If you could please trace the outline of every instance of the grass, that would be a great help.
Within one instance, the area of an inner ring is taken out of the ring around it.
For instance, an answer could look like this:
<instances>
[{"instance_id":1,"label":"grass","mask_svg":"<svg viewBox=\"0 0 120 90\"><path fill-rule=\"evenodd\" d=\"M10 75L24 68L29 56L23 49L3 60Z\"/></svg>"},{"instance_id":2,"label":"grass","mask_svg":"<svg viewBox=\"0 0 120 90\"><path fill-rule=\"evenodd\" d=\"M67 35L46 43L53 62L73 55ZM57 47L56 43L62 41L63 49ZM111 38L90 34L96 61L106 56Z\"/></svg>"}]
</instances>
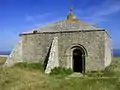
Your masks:
<instances>
[{"instance_id":1,"label":"grass","mask_svg":"<svg viewBox=\"0 0 120 90\"><path fill-rule=\"evenodd\" d=\"M33 63L21 62L23 63L18 63L13 66L13 68L19 68L23 69L36 70L42 70L40 71L44 72L44 66L40 63Z\"/></svg>"},{"instance_id":2,"label":"grass","mask_svg":"<svg viewBox=\"0 0 120 90\"><path fill-rule=\"evenodd\" d=\"M62 78L67 76L73 73L73 70L72 69L68 69L59 67L54 67L56 68L52 69L50 75L51 75L58 78Z\"/></svg>"},{"instance_id":3,"label":"grass","mask_svg":"<svg viewBox=\"0 0 120 90\"><path fill-rule=\"evenodd\" d=\"M31 64L23 63L16 64L16 65L10 68L0 68L0 90L120 90L120 58L114 58L113 62L112 62L111 66L106 69L106 72L102 71L100 72L96 72L88 73L88 76L86 77L81 77L67 78L67 79L63 77L64 78L59 78L54 75L47 75L43 73L43 70L42 65L41 65L38 63ZM102 77L98 76L101 75L102 75Z\"/></svg>"},{"instance_id":4,"label":"grass","mask_svg":"<svg viewBox=\"0 0 120 90\"><path fill-rule=\"evenodd\" d=\"M4 63L5 63L5 62L7 58L8 57L0 57L0 65Z\"/></svg>"}]
</instances>

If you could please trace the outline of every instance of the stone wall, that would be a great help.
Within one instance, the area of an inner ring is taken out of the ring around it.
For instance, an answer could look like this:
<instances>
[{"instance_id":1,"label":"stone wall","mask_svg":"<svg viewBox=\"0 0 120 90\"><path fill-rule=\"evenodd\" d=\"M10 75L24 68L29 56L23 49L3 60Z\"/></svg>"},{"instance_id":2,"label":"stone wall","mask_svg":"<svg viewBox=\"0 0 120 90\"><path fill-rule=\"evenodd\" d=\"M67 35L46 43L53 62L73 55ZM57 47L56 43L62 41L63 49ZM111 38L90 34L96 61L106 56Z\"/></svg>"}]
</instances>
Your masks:
<instances>
[{"instance_id":1,"label":"stone wall","mask_svg":"<svg viewBox=\"0 0 120 90\"><path fill-rule=\"evenodd\" d=\"M60 66L70 68L72 68L72 52L71 47L75 45L75 46L80 44L80 45L84 46L87 51L87 54L89 55L86 55L85 60L85 65L86 71L97 70L103 70L104 68L104 57L105 53L104 48L105 48L104 43L105 43L104 38L104 33L106 32L102 31L85 31L87 32L83 31L85 32L81 32L67 33L63 33L59 34L59 56Z\"/></svg>"},{"instance_id":2,"label":"stone wall","mask_svg":"<svg viewBox=\"0 0 120 90\"><path fill-rule=\"evenodd\" d=\"M8 57L4 65L5 66L9 66L7 67L14 65L15 63L22 62L23 58L22 60L22 39L20 37L20 40L13 49L9 56Z\"/></svg>"},{"instance_id":3,"label":"stone wall","mask_svg":"<svg viewBox=\"0 0 120 90\"><path fill-rule=\"evenodd\" d=\"M53 37L50 33L49 35L47 34L33 34L29 35L24 35L20 36L22 37L22 48L23 46L22 51L22 56L24 61L33 62L39 62L39 61L43 63L44 63L44 61L46 57L51 44L53 39Z\"/></svg>"},{"instance_id":4,"label":"stone wall","mask_svg":"<svg viewBox=\"0 0 120 90\"><path fill-rule=\"evenodd\" d=\"M85 58L85 63L86 71L97 70L102 70L106 67L104 66L105 50L105 34L103 33L107 33L104 31L94 30L92 31L85 31L67 32L61 32L45 33L29 34L21 35L22 39L22 57L24 61L35 62L41 61L43 64L46 57L51 44L54 37L57 36L58 38L58 44L59 56L58 54L59 60L59 64L61 67L72 68L72 56L71 47L79 44L85 47L87 51L88 55Z\"/></svg>"}]
</instances>

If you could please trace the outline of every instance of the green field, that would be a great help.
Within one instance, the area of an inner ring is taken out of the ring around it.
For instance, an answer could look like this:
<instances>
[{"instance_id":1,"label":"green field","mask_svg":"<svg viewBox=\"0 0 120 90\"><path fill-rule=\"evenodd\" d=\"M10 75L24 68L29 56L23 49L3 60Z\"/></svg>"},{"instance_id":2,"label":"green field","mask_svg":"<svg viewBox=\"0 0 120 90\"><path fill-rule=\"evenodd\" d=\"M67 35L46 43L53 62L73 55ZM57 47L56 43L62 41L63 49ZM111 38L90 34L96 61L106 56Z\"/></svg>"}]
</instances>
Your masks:
<instances>
[{"instance_id":1,"label":"green field","mask_svg":"<svg viewBox=\"0 0 120 90\"><path fill-rule=\"evenodd\" d=\"M39 66L39 64L28 65L26 64L18 64L10 68L0 68L0 90L120 90L120 58L114 58L114 59L110 67L106 68L106 71L96 72L90 72L85 75L85 77L71 77L71 78L68 76L65 77L61 75L61 76L58 77L57 75L47 75L43 73L43 70L41 66ZM0 59L0 62L4 62L4 60Z\"/></svg>"},{"instance_id":2,"label":"green field","mask_svg":"<svg viewBox=\"0 0 120 90\"><path fill-rule=\"evenodd\" d=\"M5 57L0 57L0 64L1 66L4 62L5 64L5 62L7 58Z\"/></svg>"}]
</instances>

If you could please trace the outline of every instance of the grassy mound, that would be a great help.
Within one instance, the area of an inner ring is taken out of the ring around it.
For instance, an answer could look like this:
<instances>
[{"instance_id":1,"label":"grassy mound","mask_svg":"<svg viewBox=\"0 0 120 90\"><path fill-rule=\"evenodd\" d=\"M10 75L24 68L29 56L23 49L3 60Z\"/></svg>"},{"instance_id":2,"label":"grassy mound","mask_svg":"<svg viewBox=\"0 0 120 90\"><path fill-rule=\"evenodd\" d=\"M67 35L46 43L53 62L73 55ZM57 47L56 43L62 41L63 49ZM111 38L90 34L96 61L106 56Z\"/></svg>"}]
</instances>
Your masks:
<instances>
[{"instance_id":1,"label":"grassy mound","mask_svg":"<svg viewBox=\"0 0 120 90\"><path fill-rule=\"evenodd\" d=\"M94 78L92 75L98 74L98 72L92 72L90 76L86 77L81 77L67 78L57 78L54 76L56 76L58 72L62 72L67 71L60 68L57 68L52 71L55 72L51 75L47 75L43 73L43 66L38 63L21 63L17 64L14 66L10 68L0 68L0 90L120 90L120 59L116 58L112 63L112 65L106 69L106 73L104 72L100 72L99 73L101 76L101 73L103 73L103 77L102 78L96 75ZM67 74L69 74L68 72Z\"/></svg>"}]
</instances>

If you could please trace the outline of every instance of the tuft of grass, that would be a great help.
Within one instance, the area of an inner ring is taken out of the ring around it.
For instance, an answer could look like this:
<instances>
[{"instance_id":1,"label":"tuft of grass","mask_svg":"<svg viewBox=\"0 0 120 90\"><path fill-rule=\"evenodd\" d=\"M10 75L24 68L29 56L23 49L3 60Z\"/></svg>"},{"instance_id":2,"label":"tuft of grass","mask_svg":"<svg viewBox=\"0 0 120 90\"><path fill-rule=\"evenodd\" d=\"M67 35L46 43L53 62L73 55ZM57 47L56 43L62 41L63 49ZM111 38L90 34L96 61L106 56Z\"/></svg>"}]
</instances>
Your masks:
<instances>
[{"instance_id":1,"label":"tuft of grass","mask_svg":"<svg viewBox=\"0 0 120 90\"><path fill-rule=\"evenodd\" d=\"M52 69L50 75L55 75L53 76L57 75L58 77L58 75L62 77L64 77L73 73L73 70L72 69L68 69L59 67L54 67L56 68Z\"/></svg>"},{"instance_id":2,"label":"tuft of grass","mask_svg":"<svg viewBox=\"0 0 120 90\"><path fill-rule=\"evenodd\" d=\"M27 68L26 69L32 70L32 69L44 71L44 66L40 63L33 63L21 62L22 63L18 63L13 66L13 68L18 67L23 69Z\"/></svg>"},{"instance_id":3,"label":"tuft of grass","mask_svg":"<svg viewBox=\"0 0 120 90\"><path fill-rule=\"evenodd\" d=\"M95 71L93 72L88 72L85 74L89 77L103 77L104 75L104 71Z\"/></svg>"},{"instance_id":4,"label":"tuft of grass","mask_svg":"<svg viewBox=\"0 0 120 90\"><path fill-rule=\"evenodd\" d=\"M26 68L28 69L22 67L22 68L18 66L15 66L11 68L0 68L0 90L46 90L50 89L48 90L53 90L54 85L56 85L58 81L51 77L49 77L39 70L34 68L30 69Z\"/></svg>"}]
</instances>

